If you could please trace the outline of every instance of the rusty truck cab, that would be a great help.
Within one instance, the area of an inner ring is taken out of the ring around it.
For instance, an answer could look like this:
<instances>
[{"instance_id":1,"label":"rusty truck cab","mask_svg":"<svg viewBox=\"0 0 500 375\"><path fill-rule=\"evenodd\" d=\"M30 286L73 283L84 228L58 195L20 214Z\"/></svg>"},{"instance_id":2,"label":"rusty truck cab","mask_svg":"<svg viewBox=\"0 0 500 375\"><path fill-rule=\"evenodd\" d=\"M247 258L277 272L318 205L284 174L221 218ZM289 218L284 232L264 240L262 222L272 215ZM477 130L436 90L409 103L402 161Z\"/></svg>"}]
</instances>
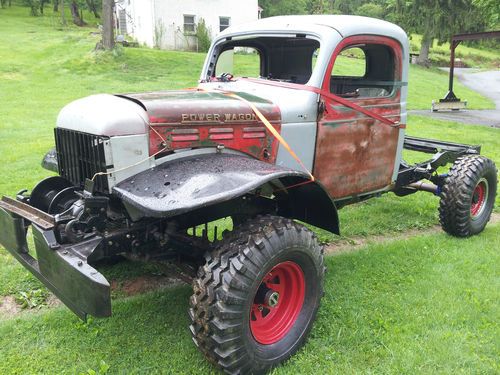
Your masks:
<instances>
[{"instance_id":1,"label":"rusty truck cab","mask_svg":"<svg viewBox=\"0 0 500 375\"><path fill-rule=\"evenodd\" d=\"M200 88L250 92L277 103L282 113L281 132L304 163L339 205L376 193L390 190L397 179L405 136L408 65L403 62L408 53L408 39L403 30L396 25L383 21L350 16L295 16L291 17L276 17L268 22L261 20L257 23L240 26L219 35L207 57L200 81ZM253 48L259 56L259 74L254 77L240 77L220 78L223 56L229 49L238 53L238 49ZM397 126L383 126L375 119L335 101L335 97L340 97L394 122ZM280 144L276 164L303 170Z\"/></svg>"}]
</instances>

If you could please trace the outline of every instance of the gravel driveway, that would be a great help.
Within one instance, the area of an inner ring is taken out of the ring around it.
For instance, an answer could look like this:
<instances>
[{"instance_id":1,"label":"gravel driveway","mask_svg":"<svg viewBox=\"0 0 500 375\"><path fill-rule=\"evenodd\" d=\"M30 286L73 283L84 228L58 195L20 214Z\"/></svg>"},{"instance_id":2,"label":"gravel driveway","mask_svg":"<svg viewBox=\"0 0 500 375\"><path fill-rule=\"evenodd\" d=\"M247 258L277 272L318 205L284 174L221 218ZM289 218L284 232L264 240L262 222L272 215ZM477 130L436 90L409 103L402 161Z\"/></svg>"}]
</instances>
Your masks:
<instances>
[{"instance_id":1,"label":"gravel driveway","mask_svg":"<svg viewBox=\"0 0 500 375\"><path fill-rule=\"evenodd\" d=\"M470 124L487 126L491 127L500 128L500 71L479 71L475 69L463 68L455 68L455 80L459 79L461 83L470 88L491 99L496 104L496 109L492 110L465 110L455 111L433 112L430 110L412 110L408 113L428 116L433 118Z\"/></svg>"}]
</instances>

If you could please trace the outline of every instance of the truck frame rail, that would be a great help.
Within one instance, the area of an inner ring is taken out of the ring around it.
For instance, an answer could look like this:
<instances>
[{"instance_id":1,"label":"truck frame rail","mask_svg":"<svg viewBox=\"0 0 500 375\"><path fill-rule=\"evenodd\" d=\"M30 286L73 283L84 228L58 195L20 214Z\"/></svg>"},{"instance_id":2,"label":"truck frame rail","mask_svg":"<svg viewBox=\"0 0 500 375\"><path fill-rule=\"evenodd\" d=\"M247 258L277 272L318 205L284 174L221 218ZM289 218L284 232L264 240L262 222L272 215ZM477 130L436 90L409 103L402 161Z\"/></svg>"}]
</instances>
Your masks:
<instances>
[{"instance_id":1,"label":"truck frame rail","mask_svg":"<svg viewBox=\"0 0 500 375\"><path fill-rule=\"evenodd\" d=\"M430 159L414 164L409 164L404 161L401 162L399 172L394 190L397 195L407 195L415 192L415 188L408 188L408 185L427 179L437 185L436 193L439 193L439 187L443 185L443 180L447 175L439 175L437 172L439 168L453 162L460 157L466 155L479 155L481 151L481 146L477 145L470 145L423 138L410 136L406 136L403 145L404 149L433 155Z\"/></svg>"}]
</instances>

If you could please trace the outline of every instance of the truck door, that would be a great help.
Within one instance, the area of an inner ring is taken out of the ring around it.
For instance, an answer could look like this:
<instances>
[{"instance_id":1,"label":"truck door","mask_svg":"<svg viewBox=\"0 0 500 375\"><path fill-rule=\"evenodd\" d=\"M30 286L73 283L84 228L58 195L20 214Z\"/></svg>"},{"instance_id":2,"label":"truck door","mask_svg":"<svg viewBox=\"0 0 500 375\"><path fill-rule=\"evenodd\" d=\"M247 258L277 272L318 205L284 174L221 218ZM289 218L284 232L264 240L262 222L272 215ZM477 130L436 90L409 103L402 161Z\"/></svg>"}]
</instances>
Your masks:
<instances>
[{"instance_id":1,"label":"truck door","mask_svg":"<svg viewBox=\"0 0 500 375\"><path fill-rule=\"evenodd\" d=\"M338 103L324 95L321 95L318 121L317 144L315 153L314 174L335 199L347 198L382 189L388 186L393 182L398 143L404 135L399 128L390 126ZM400 121L401 109L401 95L402 57L401 46L394 39L378 36L357 36L344 39L335 50L326 72L321 92L328 92L346 99L370 111L385 117L394 122Z\"/></svg>"}]
</instances>

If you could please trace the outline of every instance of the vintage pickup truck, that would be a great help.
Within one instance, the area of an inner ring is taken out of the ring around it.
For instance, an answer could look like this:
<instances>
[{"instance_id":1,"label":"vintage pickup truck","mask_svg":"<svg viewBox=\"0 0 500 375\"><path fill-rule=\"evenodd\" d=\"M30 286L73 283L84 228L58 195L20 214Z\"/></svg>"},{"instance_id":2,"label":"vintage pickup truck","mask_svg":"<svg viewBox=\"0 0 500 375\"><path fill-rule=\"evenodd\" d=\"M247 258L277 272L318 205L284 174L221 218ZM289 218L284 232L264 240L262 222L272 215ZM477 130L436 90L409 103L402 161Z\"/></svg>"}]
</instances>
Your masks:
<instances>
[{"instance_id":1,"label":"vintage pickup truck","mask_svg":"<svg viewBox=\"0 0 500 375\"><path fill-rule=\"evenodd\" d=\"M55 150L46 154L43 164L58 173L38 183L29 194L23 189L15 199L3 197L0 203L0 243L83 320L89 314L98 317L111 316L110 283L96 270L102 260L119 256L134 260L170 262L194 283L189 312L193 340L208 359L228 373L257 373L266 371L290 357L304 344L320 306L325 271L322 246L305 223L339 234L338 208L389 192L402 196L424 190L440 196L439 218L444 231L461 238L481 232L489 220L496 194L497 174L494 162L480 155L480 147L406 136L409 51L407 34L398 26L381 20L351 16L291 16L264 19L250 24L229 28L217 36L208 53L197 88L126 95L95 95L74 101L60 111L55 129ZM403 148L432 155L418 164L409 164L402 159ZM232 230L226 229L221 237L213 223L228 217L232 219ZM244 55L256 61L253 73L240 65ZM32 231L36 256L30 251L26 237L28 229ZM347 56L356 58L357 64L346 64ZM437 169L451 163L447 174Z\"/></svg>"}]
</instances>

